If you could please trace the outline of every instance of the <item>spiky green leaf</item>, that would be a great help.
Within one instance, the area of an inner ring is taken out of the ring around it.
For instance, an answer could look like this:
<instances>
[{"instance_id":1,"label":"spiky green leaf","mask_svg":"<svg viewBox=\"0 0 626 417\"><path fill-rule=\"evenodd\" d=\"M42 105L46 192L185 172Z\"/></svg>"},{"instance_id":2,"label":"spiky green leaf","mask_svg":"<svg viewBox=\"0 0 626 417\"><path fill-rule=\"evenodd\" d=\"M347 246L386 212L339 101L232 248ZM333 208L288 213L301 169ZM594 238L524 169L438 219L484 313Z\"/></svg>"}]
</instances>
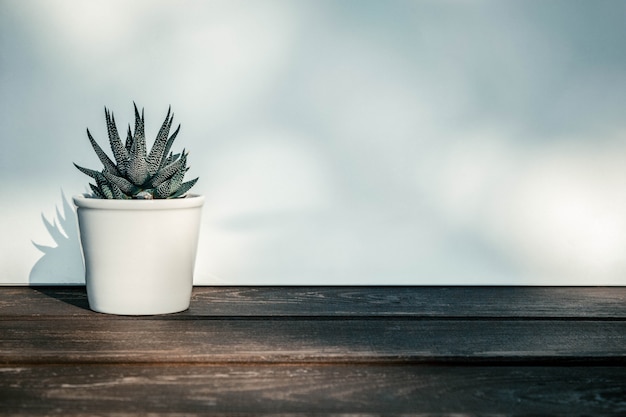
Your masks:
<instances>
[{"instance_id":1,"label":"spiky green leaf","mask_svg":"<svg viewBox=\"0 0 626 417\"><path fill-rule=\"evenodd\" d=\"M101 172L86 168L85 168L74 163L74 166L83 173L97 180L98 178L102 176Z\"/></svg>"},{"instance_id":2,"label":"spiky green leaf","mask_svg":"<svg viewBox=\"0 0 626 417\"><path fill-rule=\"evenodd\" d=\"M130 159L130 152L132 147L133 139L131 128L130 124L129 123L127 133L127 137L125 143L125 147Z\"/></svg>"},{"instance_id":3,"label":"spiky green leaf","mask_svg":"<svg viewBox=\"0 0 626 417\"><path fill-rule=\"evenodd\" d=\"M110 186L108 182L102 173L96 172L98 171L88 170L95 173L94 179L96 180L97 187L104 198L109 199L114 199L113 193Z\"/></svg>"},{"instance_id":4,"label":"spiky green leaf","mask_svg":"<svg viewBox=\"0 0 626 417\"><path fill-rule=\"evenodd\" d=\"M149 178L149 173L147 168L147 164L145 160L139 156L136 156L137 152L132 152L127 173L127 177L131 182L137 186L142 186Z\"/></svg>"},{"instance_id":5,"label":"spiky green leaf","mask_svg":"<svg viewBox=\"0 0 626 417\"><path fill-rule=\"evenodd\" d=\"M119 172L116 167L114 163L98 144L92 136L88 128L87 130L87 134L90 142L96 154L100 160L106 170L119 176Z\"/></svg>"},{"instance_id":6,"label":"spiky green leaf","mask_svg":"<svg viewBox=\"0 0 626 417\"><path fill-rule=\"evenodd\" d=\"M169 182L170 184L170 188L169 195L173 194L179 189L183 182L184 177L189 168L185 168L178 171L173 175Z\"/></svg>"},{"instance_id":7,"label":"spiky green leaf","mask_svg":"<svg viewBox=\"0 0 626 417\"><path fill-rule=\"evenodd\" d=\"M104 172L103 174L109 183L116 185L122 192L128 195L132 195L136 193L139 189L129 181L124 178L110 174L111 173Z\"/></svg>"},{"instance_id":8,"label":"spiky green leaf","mask_svg":"<svg viewBox=\"0 0 626 417\"><path fill-rule=\"evenodd\" d=\"M103 195L106 199L114 199L114 196L110 186L106 183L104 183L99 185L99 189L100 189Z\"/></svg>"},{"instance_id":9,"label":"spiky green leaf","mask_svg":"<svg viewBox=\"0 0 626 417\"><path fill-rule=\"evenodd\" d=\"M115 183L109 182L109 185L111 189L113 196L114 199L127 199L129 198Z\"/></svg>"},{"instance_id":10,"label":"spiky green leaf","mask_svg":"<svg viewBox=\"0 0 626 417\"><path fill-rule=\"evenodd\" d=\"M146 144L144 130L143 111L141 118L135 104L135 131L133 139L127 173L127 177L135 186L141 186L148 180L149 176L148 167L146 159Z\"/></svg>"},{"instance_id":11,"label":"spiky green leaf","mask_svg":"<svg viewBox=\"0 0 626 417\"><path fill-rule=\"evenodd\" d=\"M174 154L170 152L170 155L165 159L165 163L163 166L169 165L179 159L181 155L181 153Z\"/></svg>"},{"instance_id":12,"label":"spiky green leaf","mask_svg":"<svg viewBox=\"0 0 626 417\"><path fill-rule=\"evenodd\" d=\"M155 197L161 199L165 199L169 197L171 193L170 192L170 180L167 180L159 185L159 186L155 188Z\"/></svg>"},{"instance_id":13,"label":"spiky green leaf","mask_svg":"<svg viewBox=\"0 0 626 417\"><path fill-rule=\"evenodd\" d=\"M167 141L163 154L166 155L170 153L171 149L176 138L180 130L181 126L180 123L177 128ZM164 158L161 163L161 167L166 165L167 164L165 158Z\"/></svg>"},{"instance_id":14,"label":"spiky green leaf","mask_svg":"<svg viewBox=\"0 0 626 417\"><path fill-rule=\"evenodd\" d=\"M154 144L148 156L146 150L145 125L143 109L140 116L137 106L134 102L135 128L134 134L129 124L126 140L123 144L119 137L114 116L112 112L105 108L105 115L110 144L116 161L111 160L93 138L88 129L88 138L105 168L101 171L92 170L74 164L80 171L94 179L96 184L89 184L95 197L101 198L116 199L148 197L161 198L176 198L182 196L196 183L197 179L184 183L183 178L188 170L186 166L187 156L186 152L174 154L171 150L174 141L180 130L180 124L171 136L167 137L171 128L174 116L170 107L165 118Z\"/></svg>"},{"instance_id":15,"label":"spiky green leaf","mask_svg":"<svg viewBox=\"0 0 626 417\"><path fill-rule=\"evenodd\" d=\"M176 174L178 171L185 170L186 166L186 154L182 154L181 158L162 168L158 171L156 175L151 179L150 184L154 187L156 187Z\"/></svg>"},{"instance_id":16,"label":"spiky green leaf","mask_svg":"<svg viewBox=\"0 0 626 417\"><path fill-rule=\"evenodd\" d=\"M190 190L197 182L199 178L196 178L192 180L184 183L172 194L171 194L169 198L178 198L182 196Z\"/></svg>"},{"instance_id":17,"label":"spiky green leaf","mask_svg":"<svg viewBox=\"0 0 626 417\"><path fill-rule=\"evenodd\" d=\"M117 129L113 113L108 111L105 106L105 116L107 127L110 145L114 155L120 174L124 175L127 169L129 156L125 147L122 143Z\"/></svg>"},{"instance_id":18,"label":"spiky green leaf","mask_svg":"<svg viewBox=\"0 0 626 417\"><path fill-rule=\"evenodd\" d=\"M173 113L170 118L171 106L168 110L166 117L163 123L147 158L148 168L151 175L154 175L158 170L161 165L164 155L166 155L165 150L168 140L169 131L173 120Z\"/></svg>"},{"instance_id":19,"label":"spiky green leaf","mask_svg":"<svg viewBox=\"0 0 626 417\"><path fill-rule=\"evenodd\" d=\"M103 194L99 187L91 183L89 185L93 193L97 198L104 199L106 198Z\"/></svg>"}]
</instances>

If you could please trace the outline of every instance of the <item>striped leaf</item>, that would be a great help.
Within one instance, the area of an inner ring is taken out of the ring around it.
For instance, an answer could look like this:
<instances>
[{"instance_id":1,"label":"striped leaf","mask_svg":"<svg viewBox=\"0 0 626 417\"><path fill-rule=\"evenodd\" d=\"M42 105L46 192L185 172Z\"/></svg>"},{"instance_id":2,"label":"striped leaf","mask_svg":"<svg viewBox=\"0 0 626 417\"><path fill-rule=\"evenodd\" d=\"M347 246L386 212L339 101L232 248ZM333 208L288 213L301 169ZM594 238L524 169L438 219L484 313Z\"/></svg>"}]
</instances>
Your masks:
<instances>
[{"instance_id":1,"label":"striped leaf","mask_svg":"<svg viewBox=\"0 0 626 417\"><path fill-rule=\"evenodd\" d=\"M113 113L109 112L105 106L105 116L107 127L110 145L117 163L117 168L122 175L126 174L129 156L125 147L122 143L117 129Z\"/></svg>"},{"instance_id":2,"label":"striped leaf","mask_svg":"<svg viewBox=\"0 0 626 417\"><path fill-rule=\"evenodd\" d=\"M194 186L197 182L199 178L196 178L192 180L184 183L183 183L174 194L170 195L169 199L170 198L178 198L182 196Z\"/></svg>"},{"instance_id":3,"label":"striped leaf","mask_svg":"<svg viewBox=\"0 0 626 417\"><path fill-rule=\"evenodd\" d=\"M128 199L129 197L114 183L109 182L109 185L111 189L113 196L114 199Z\"/></svg>"},{"instance_id":4,"label":"striped leaf","mask_svg":"<svg viewBox=\"0 0 626 417\"><path fill-rule=\"evenodd\" d=\"M155 197L161 199L165 199L169 197L171 193L170 192L170 183L171 179L162 183L157 187L155 189Z\"/></svg>"},{"instance_id":5,"label":"striped leaf","mask_svg":"<svg viewBox=\"0 0 626 417\"><path fill-rule=\"evenodd\" d=\"M102 149L95 140L90 133L89 129L87 129L87 134L90 142L96 154L104 166L105 170L118 175L120 174L112 160L108 156Z\"/></svg>"},{"instance_id":6,"label":"striped leaf","mask_svg":"<svg viewBox=\"0 0 626 417\"><path fill-rule=\"evenodd\" d=\"M133 139L130 123L128 126L127 137L125 143L125 148L128 154L130 159L130 152L132 147Z\"/></svg>"},{"instance_id":7,"label":"striped leaf","mask_svg":"<svg viewBox=\"0 0 626 417\"><path fill-rule=\"evenodd\" d=\"M135 103L133 103L134 107L135 119L135 128L133 141L137 141L139 140L144 142L144 149L145 147L145 130L144 110L142 109L141 117L139 114L138 109Z\"/></svg>"},{"instance_id":8,"label":"striped leaf","mask_svg":"<svg viewBox=\"0 0 626 417\"><path fill-rule=\"evenodd\" d=\"M101 172L86 168L80 166L75 163L73 165L83 173L97 180L99 177L103 177Z\"/></svg>"},{"instance_id":9,"label":"striped leaf","mask_svg":"<svg viewBox=\"0 0 626 417\"><path fill-rule=\"evenodd\" d=\"M170 164L177 160L181 155L180 153L176 154L173 154L171 151L170 154L165 160L165 162L163 166L169 165Z\"/></svg>"},{"instance_id":10,"label":"striped leaf","mask_svg":"<svg viewBox=\"0 0 626 417\"><path fill-rule=\"evenodd\" d=\"M124 194L128 195L132 195L138 192L139 189L129 181L124 178L111 174L105 171L103 174L110 184L116 185Z\"/></svg>"},{"instance_id":11,"label":"striped leaf","mask_svg":"<svg viewBox=\"0 0 626 417\"><path fill-rule=\"evenodd\" d=\"M137 186L143 186L149 177L148 167L146 159L146 147L143 114L143 110L140 118L136 105L135 104L135 130L130 155L127 173L127 177L131 182Z\"/></svg>"},{"instance_id":12,"label":"striped leaf","mask_svg":"<svg viewBox=\"0 0 626 417\"><path fill-rule=\"evenodd\" d=\"M170 184L170 190L169 195L173 194L179 189L183 182L184 177L186 173L188 170L188 168L185 168L178 171L173 175L169 182Z\"/></svg>"},{"instance_id":13,"label":"striped leaf","mask_svg":"<svg viewBox=\"0 0 626 417\"><path fill-rule=\"evenodd\" d=\"M148 168L151 175L156 174L161 165L164 155L166 155L165 149L168 141L168 137L171 125L174 115L170 117L171 107L168 110L166 117L161 127L149 154L147 158Z\"/></svg>"},{"instance_id":14,"label":"striped leaf","mask_svg":"<svg viewBox=\"0 0 626 417\"><path fill-rule=\"evenodd\" d=\"M89 185L93 193L97 198L104 199L105 197L100 189L95 185L91 183Z\"/></svg>"},{"instance_id":15,"label":"striped leaf","mask_svg":"<svg viewBox=\"0 0 626 417\"><path fill-rule=\"evenodd\" d=\"M104 177L102 175L102 179L96 179L96 181L98 185L98 187L102 193L103 196L107 199L114 199L114 196L110 186Z\"/></svg>"},{"instance_id":16,"label":"striped leaf","mask_svg":"<svg viewBox=\"0 0 626 417\"><path fill-rule=\"evenodd\" d=\"M135 128L133 132L129 123L125 142L121 141L113 114L105 106L105 116L110 144L115 161L110 158L98 144L87 129L87 134L93 148L104 167L100 172L74 164L80 171L95 180L95 184L89 184L94 196L98 198L116 199L139 198L176 198L182 196L197 182L197 178L188 182L183 182L187 170L187 152L173 153L171 148L180 130L181 125L168 137L173 122L174 114L169 108L151 150L148 155L146 142L144 111L139 112L137 105L133 103L135 118Z\"/></svg>"},{"instance_id":17,"label":"striped leaf","mask_svg":"<svg viewBox=\"0 0 626 417\"><path fill-rule=\"evenodd\" d=\"M151 180L150 183L153 187L156 187L173 176L179 171L186 169L186 154L182 154L181 158L162 168L158 172Z\"/></svg>"},{"instance_id":18,"label":"striped leaf","mask_svg":"<svg viewBox=\"0 0 626 417\"><path fill-rule=\"evenodd\" d=\"M170 137L168 140L164 150L163 154L166 155L170 153L172 145L178 134L180 130L181 126L180 123L179 125L172 135ZM166 165L166 163L165 158L164 158L161 163L161 167Z\"/></svg>"}]
</instances>

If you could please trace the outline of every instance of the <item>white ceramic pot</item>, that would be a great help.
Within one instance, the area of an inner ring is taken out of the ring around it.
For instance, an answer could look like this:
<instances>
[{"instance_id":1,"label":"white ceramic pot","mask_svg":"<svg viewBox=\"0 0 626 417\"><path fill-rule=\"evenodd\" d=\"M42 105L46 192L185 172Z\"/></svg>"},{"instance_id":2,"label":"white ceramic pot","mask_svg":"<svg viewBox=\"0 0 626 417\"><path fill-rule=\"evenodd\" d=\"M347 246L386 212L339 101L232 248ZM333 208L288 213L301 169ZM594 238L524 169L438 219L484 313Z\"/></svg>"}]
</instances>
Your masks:
<instances>
[{"instance_id":1,"label":"white ceramic pot","mask_svg":"<svg viewBox=\"0 0 626 417\"><path fill-rule=\"evenodd\" d=\"M98 312L123 315L141 315L164 314L182 311L189 307L193 283L193 275L197 250L202 206L204 202L204 196L191 195L185 198L161 200L108 200L77 196L72 197L76 206L84 261L87 291L90 308Z\"/></svg>"}]
</instances>

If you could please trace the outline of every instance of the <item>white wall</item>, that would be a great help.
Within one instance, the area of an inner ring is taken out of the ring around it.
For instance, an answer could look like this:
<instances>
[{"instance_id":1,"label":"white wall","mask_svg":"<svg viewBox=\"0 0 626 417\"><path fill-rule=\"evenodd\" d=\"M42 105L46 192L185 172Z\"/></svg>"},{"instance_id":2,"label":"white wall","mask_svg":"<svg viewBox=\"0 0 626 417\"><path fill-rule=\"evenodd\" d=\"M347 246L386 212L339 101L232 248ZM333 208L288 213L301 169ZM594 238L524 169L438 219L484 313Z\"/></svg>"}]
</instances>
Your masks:
<instances>
[{"instance_id":1,"label":"white wall","mask_svg":"<svg viewBox=\"0 0 626 417\"><path fill-rule=\"evenodd\" d=\"M0 0L0 281L4 283L82 283L82 269L73 212L66 202L72 194L84 192L89 180L71 165L99 166L85 135L86 126L105 145L104 105L114 111L121 130L132 120L132 100L145 108L148 135L154 137L170 103L182 128L177 147L190 149L191 176L201 176L195 191L206 196L196 284L626 284L626 1L483 1L251 0L247 1L135 0Z\"/></svg>"}]
</instances>

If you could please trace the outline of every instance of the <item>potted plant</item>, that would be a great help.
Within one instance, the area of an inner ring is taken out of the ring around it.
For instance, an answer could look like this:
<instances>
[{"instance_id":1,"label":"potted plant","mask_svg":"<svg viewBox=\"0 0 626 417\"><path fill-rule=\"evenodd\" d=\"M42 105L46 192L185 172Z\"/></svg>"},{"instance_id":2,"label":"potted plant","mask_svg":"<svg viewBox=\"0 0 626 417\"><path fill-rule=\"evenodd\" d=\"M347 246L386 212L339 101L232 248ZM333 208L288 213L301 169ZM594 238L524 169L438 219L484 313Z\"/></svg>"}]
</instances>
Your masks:
<instances>
[{"instance_id":1,"label":"potted plant","mask_svg":"<svg viewBox=\"0 0 626 417\"><path fill-rule=\"evenodd\" d=\"M144 128L144 111L140 114L135 104L135 125L133 133L129 124L127 137L124 143L120 139L113 114L104 108L109 140L114 160L107 155L86 129L89 140L103 166L102 170L93 170L74 164L79 170L93 179L95 183L90 184L92 193L72 197L77 209L80 237L85 267L86 286L90 308L98 312L126 315L144 315L174 313L188 309L190 301L201 214L204 197L187 193L199 178L184 182L188 152L175 153L171 151L172 145L180 130L180 126L169 136L174 116L169 110L149 153L147 149Z\"/></svg>"}]
</instances>

